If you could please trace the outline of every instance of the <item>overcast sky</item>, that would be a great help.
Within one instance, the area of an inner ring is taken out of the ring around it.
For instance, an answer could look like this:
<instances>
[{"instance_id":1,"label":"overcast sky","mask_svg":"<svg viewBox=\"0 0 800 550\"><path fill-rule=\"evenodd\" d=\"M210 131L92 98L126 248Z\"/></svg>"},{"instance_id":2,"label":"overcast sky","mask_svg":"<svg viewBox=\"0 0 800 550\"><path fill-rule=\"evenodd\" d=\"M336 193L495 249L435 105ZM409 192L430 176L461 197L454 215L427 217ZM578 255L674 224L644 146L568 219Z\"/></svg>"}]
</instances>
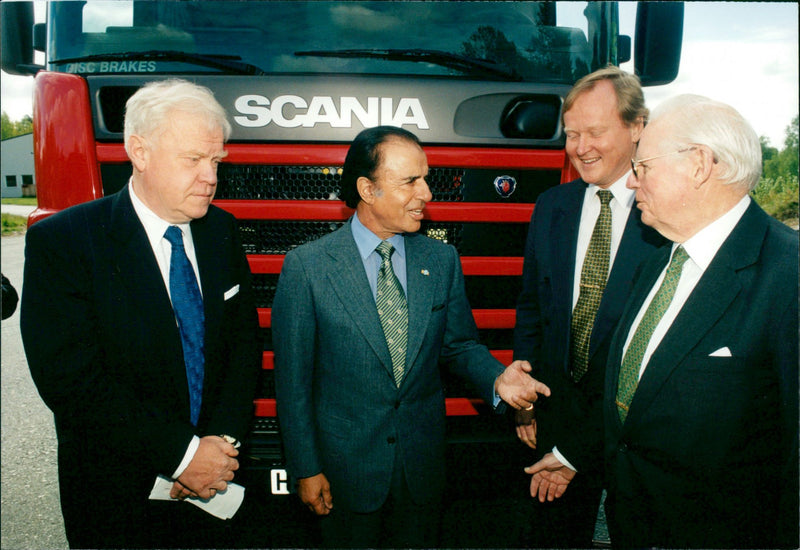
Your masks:
<instances>
[{"instance_id":1,"label":"overcast sky","mask_svg":"<svg viewBox=\"0 0 800 550\"><path fill-rule=\"evenodd\" d=\"M798 2L686 2L683 45L680 71L677 80L669 85L645 89L648 106L653 107L666 98L679 93L697 93L731 104L749 120L758 134L769 138L773 146L782 147L786 128L798 113L800 101L798 89ZM3 71L0 82L0 108L16 121L31 113L32 78L10 76ZM632 34L635 14L635 2L620 2L620 26L623 33ZM44 16L38 2L37 21ZM632 64L628 63L622 67L632 71Z\"/></svg>"}]
</instances>

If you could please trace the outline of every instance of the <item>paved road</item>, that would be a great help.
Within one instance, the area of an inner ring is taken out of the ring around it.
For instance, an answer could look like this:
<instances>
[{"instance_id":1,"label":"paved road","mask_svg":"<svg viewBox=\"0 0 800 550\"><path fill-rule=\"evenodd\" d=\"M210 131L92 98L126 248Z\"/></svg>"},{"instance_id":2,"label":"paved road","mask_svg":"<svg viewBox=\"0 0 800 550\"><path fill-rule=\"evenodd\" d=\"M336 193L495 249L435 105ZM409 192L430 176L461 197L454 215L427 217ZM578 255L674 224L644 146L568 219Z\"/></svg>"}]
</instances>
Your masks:
<instances>
[{"instance_id":1,"label":"paved road","mask_svg":"<svg viewBox=\"0 0 800 550\"><path fill-rule=\"evenodd\" d=\"M0 526L0 547L11 550L68 549L58 499L56 439L52 415L39 396L31 379L23 351L19 327L19 311L2 322L2 350L0 357L2 384L0 399L2 404L1 421L2 444L0 458L0 512L2 519ZM20 293L24 258L24 236L11 236L0 239L2 271Z\"/></svg>"}]
</instances>

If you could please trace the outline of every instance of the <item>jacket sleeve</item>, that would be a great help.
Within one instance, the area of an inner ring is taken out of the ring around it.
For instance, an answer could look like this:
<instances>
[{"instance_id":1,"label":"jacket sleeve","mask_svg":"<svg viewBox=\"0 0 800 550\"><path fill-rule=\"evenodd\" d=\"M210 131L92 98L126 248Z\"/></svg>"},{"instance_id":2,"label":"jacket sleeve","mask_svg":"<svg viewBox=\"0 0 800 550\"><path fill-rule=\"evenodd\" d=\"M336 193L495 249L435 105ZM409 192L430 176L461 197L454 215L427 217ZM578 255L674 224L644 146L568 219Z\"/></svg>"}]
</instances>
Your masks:
<instances>
[{"instance_id":1,"label":"jacket sleeve","mask_svg":"<svg viewBox=\"0 0 800 550\"><path fill-rule=\"evenodd\" d=\"M494 381L506 368L493 357L486 347L478 342L478 333L472 312L465 293L464 278L456 248L448 245L449 260L451 267L452 277L450 284L446 324L441 354L441 358L455 374L470 381L478 390L481 397L486 403L492 404L494 399Z\"/></svg>"},{"instance_id":2,"label":"jacket sleeve","mask_svg":"<svg viewBox=\"0 0 800 550\"><path fill-rule=\"evenodd\" d=\"M315 434L315 423L313 415L313 380L316 326L313 297L310 284L303 265L297 254L289 253L285 258L272 308L272 332L275 357L275 378L278 416L281 428L288 468L292 475L298 478L310 477L323 471Z\"/></svg>"}]
</instances>

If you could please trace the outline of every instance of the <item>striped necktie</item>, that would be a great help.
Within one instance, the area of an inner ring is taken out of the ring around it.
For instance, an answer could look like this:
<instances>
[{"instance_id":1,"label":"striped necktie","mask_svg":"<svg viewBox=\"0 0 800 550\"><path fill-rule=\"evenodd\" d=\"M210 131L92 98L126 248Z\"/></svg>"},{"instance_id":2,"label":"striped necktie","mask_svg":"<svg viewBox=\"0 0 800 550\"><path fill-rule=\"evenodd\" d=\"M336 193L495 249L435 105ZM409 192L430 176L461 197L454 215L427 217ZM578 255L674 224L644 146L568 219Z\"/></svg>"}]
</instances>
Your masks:
<instances>
[{"instance_id":1,"label":"striped necktie","mask_svg":"<svg viewBox=\"0 0 800 550\"><path fill-rule=\"evenodd\" d=\"M407 343L408 319L407 301L403 289L392 268L391 256L394 251L392 244L387 241L382 241L376 248L377 253L381 256L382 260L377 282L377 296L376 303L380 320L392 360L393 374L396 385L400 386L404 374Z\"/></svg>"},{"instance_id":2,"label":"striped necktie","mask_svg":"<svg viewBox=\"0 0 800 550\"><path fill-rule=\"evenodd\" d=\"M597 196L601 202L601 210L594 227L581 272L579 296L572 315L570 348L573 381L578 382L588 370L588 362L590 342L593 326L606 284L609 270L610 258L612 214L610 207L610 202L613 196L609 190L598 190Z\"/></svg>"},{"instance_id":3,"label":"striped necktie","mask_svg":"<svg viewBox=\"0 0 800 550\"><path fill-rule=\"evenodd\" d=\"M620 369L616 403L620 419L624 424L634 394L638 385L639 374L644 354L654 331L673 299L681 274L683 265L688 258L688 254L682 246L678 246L666 271L665 277L642 318L627 349Z\"/></svg>"}]
</instances>

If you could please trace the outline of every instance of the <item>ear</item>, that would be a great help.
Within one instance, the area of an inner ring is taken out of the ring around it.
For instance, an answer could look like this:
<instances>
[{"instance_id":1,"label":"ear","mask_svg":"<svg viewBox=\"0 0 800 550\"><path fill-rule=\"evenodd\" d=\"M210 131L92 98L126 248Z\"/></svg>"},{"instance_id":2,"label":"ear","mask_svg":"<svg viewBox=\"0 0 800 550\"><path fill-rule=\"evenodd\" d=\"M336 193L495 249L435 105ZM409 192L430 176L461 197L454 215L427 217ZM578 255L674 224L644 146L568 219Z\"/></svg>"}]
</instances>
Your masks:
<instances>
[{"instance_id":1,"label":"ear","mask_svg":"<svg viewBox=\"0 0 800 550\"><path fill-rule=\"evenodd\" d=\"M128 153L134 169L140 172L144 171L147 165L149 158L149 148L145 139L137 135L132 135L129 137L128 148Z\"/></svg>"},{"instance_id":2,"label":"ear","mask_svg":"<svg viewBox=\"0 0 800 550\"><path fill-rule=\"evenodd\" d=\"M374 183L367 177L362 176L357 179L356 185L359 194L363 202L371 205L374 201L376 195L377 189Z\"/></svg>"},{"instance_id":3,"label":"ear","mask_svg":"<svg viewBox=\"0 0 800 550\"><path fill-rule=\"evenodd\" d=\"M642 132L644 128L644 117L640 116L635 122L629 125L629 129L631 133L632 142L637 144L640 140Z\"/></svg>"},{"instance_id":4,"label":"ear","mask_svg":"<svg viewBox=\"0 0 800 550\"><path fill-rule=\"evenodd\" d=\"M695 188L698 189L711 179L716 163L713 152L707 146L697 146L697 149L692 156L691 175L695 183Z\"/></svg>"}]
</instances>

